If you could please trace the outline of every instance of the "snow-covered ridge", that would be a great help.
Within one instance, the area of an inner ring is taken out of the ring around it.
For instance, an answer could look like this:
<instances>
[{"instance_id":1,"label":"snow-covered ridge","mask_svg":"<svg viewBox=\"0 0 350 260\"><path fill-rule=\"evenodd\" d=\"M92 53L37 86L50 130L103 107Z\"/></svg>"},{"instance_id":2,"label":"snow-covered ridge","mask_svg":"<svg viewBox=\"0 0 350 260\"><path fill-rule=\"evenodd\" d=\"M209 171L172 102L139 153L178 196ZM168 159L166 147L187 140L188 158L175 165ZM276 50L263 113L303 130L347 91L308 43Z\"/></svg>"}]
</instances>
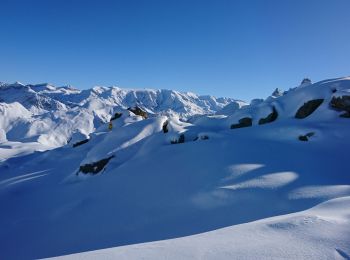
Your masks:
<instances>
[{"instance_id":1,"label":"snow-covered ridge","mask_svg":"<svg viewBox=\"0 0 350 260\"><path fill-rule=\"evenodd\" d=\"M5 259L32 259L92 251L88 253L68 256L79 259L105 257L125 259L164 259L205 259L250 258L333 259L346 259L350 257L349 215L350 177L348 173L348 148L350 144L350 78L340 78L295 87L286 92L276 91L269 97L239 108L231 105L213 115L196 115L185 122L177 116L151 114L148 118L128 110L113 110L114 116L111 127L103 122L97 129L87 104L91 103L98 113L98 99L86 100L93 95L103 95L110 88L97 88L81 100L66 101L66 110L55 111L53 119L60 121L65 118L66 129L92 129L90 134L73 133L68 144L52 150L24 155L25 146L6 141L15 129L40 135L40 142L49 144L55 140L44 132L56 126L49 120L43 120L45 113L34 116L19 103L2 104L1 110L8 114L0 118L7 127L0 135L4 142L0 144L0 155L8 156L0 164L0 256ZM14 128L8 121L16 121L23 128ZM112 247L118 248L100 251L93 251Z\"/></svg>"},{"instance_id":2,"label":"snow-covered ridge","mask_svg":"<svg viewBox=\"0 0 350 260\"><path fill-rule=\"evenodd\" d=\"M70 86L58 87L48 84L25 85L18 82L12 84L0 83L0 104L2 108L0 112L0 117L6 117L6 120L0 120L0 129L4 129L8 140L21 142L36 141L48 146L55 147L66 144L75 132L83 133L86 137L103 124L107 123L116 111L124 111L130 107L138 106L151 115L161 114L180 117L184 120L194 115L201 114L213 114L228 104L234 103L238 108L246 103L242 101L237 101L231 98L218 98L211 96L199 96L193 93L185 93L169 90L157 90L147 89L143 90L129 89L124 89L116 87L96 87L85 90L79 90Z\"/></svg>"}]
</instances>

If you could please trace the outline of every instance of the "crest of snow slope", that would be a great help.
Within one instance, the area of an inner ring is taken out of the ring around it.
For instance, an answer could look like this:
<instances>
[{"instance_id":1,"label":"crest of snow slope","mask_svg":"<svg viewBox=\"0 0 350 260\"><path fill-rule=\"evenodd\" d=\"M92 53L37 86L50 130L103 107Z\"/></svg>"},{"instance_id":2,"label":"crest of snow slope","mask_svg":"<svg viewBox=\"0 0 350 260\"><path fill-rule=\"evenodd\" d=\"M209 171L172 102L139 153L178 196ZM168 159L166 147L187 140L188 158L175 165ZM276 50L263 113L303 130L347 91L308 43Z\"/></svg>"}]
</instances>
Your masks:
<instances>
[{"instance_id":1,"label":"crest of snow slope","mask_svg":"<svg viewBox=\"0 0 350 260\"><path fill-rule=\"evenodd\" d=\"M167 90L130 90L113 87L95 87L91 89L81 91L70 87L57 87L48 84L26 85L17 83L13 84L0 84L0 102L3 106L0 117L5 119L0 119L0 128L6 133L8 141L23 142L24 147L28 142L39 142L45 147L57 147L66 144L76 132L81 133L85 138L97 128L109 121L116 111L122 111L130 107L137 105L151 114L163 114L177 116L185 119L196 114L204 114L213 113L235 100L230 98L217 98L210 96L198 96L192 93L183 93ZM17 111L8 106L17 102L23 106L22 111ZM6 117L11 113L17 117ZM12 130L9 134L8 128Z\"/></svg>"},{"instance_id":2,"label":"crest of snow slope","mask_svg":"<svg viewBox=\"0 0 350 260\"><path fill-rule=\"evenodd\" d=\"M230 227L197 235L175 239L147 243L99 250L49 259L126 259L130 260L135 259L225 259L340 259L350 259L350 242L349 238L350 222L350 197L344 197L328 201L308 210L292 214L275 217Z\"/></svg>"},{"instance_id":3,"label":"crest of snow slope","mask_svg":"<svg viewBox=\"0 0 350 260\"><path fill-rule=\"evenodd\" d=\"M69 145L53 150L10 159L0 164L0 226L0 255L6 259L15 259L49 257L113 247L193 235L226 227L235 231L214 231L222 235L222 240L211 233L152 244L140 245L140 251L151 257L163 246L171 258L175 258L175 252L168 248L170 243L180 250L179 256L203 258L248 255L252 253L266 258L270 255L278 257L296 258L305 257L319 259L321 245L325 257L334 253L335 257L349 255L348 219L337 208L329 213L302 212L294 215L271 220L256 225L252 223L236 226L240 224L304 210L330 199L350 195L347 158L350 141L349 133L350 129L349 119L339 117L339 112L330 109L328 102L334 94L332 90L335 86L340 92L350 88L350 80L345 78L325 81L290 91L283 96L240 109L231 115L202 116L185 123L171 117L157 116L144 120L139 117L125 114L115 121L112 131L108 131L106 125L102 125L90 137L89 142L75 148ZM303 103L316 98L325 98L324 103L312 114L303 120L294 118L294 114ZM78 173L80 166L113 156L103 170L96 175ZM252 116L254 124L251 128L229 129L229 125L245 115ZM266 117L274 104L280 116L276 121L265 125L256 125L260 117ZM300 142L297 136L312 131L316 133L308 142ZM135 246L121 248L116 254L133 257L130 252ZM185 142L181 144L169 144L178 138L183 133ZM244 242L238 243L240 237L254 241L249 248ZM313 196L315 191L309 187L316 187L326 196ZM271 249L268 239L271 235L278 245ZM168 133L162 133L164 121L168 121ZM335 207L346 209L348 202L344 202ZM323 235L324 230L330 231L330 238ZM291 249L282 241L292 241ZM199 248L200 241L209 247ZM234 236L225 244L226 238L230 235ZM305 221L309 221L310 225L303 225L305 214ZM288 231L295 224L295 231ZM318 222L315 215L323 219ZM301 247L306 242L308 247ZM233 247L229 252L228 245Z\"/></svg>"}]
</instances>

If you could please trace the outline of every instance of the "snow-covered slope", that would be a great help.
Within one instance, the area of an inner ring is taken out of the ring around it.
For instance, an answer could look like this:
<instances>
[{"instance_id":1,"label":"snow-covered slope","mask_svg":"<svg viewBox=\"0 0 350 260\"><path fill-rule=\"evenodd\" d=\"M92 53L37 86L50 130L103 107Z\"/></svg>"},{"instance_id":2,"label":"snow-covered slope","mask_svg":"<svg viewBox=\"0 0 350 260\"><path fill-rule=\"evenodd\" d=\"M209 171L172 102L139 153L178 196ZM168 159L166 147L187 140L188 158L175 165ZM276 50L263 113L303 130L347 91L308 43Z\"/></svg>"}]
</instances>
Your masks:
<instances>
[{"instance_id":1,"label":"snow-covered slope","mask_svg":"<svg viewBox=\"0 0 350 260\"><path fill-rule=\"evenodd\" d=\"M212 96L198 96L192 93L184 93L168 90L130 90L113 87L95 87L91 89L81 91L70 87L56 87L50 84L24 85L18 82L13 84L0 84L0 127L5 133L9 141L29 143L27 142L38 142L44 145L43 147L57 147L66 144L75 132L79 132L86 137L101 125L107 123L115 112L123 111L130 107L139 106L151 115L160 114L178 116L184 120L194 115L201 114L212 114L231 103L243 105L244 102L228 98L216 98Z\"/></svg>"},{"instance_id":2,"label":"snow-covered slope","mask_svg":"<svg viewBox=\"0 0 350 260\"><path fill-rule=\"evenodd\" d=\"M118 259L122 260L143 259L214 259L308 259L349 259L348 249L350 246L349 241L350 219L350 197L344 197L325 202L311 209L304 211L287 215L279 216L245 224L238 225L214 231L188 237L106 249L54 258L63 260L74 259Z\"/></svg>"},{"instance_id":3,"label":"snow-covered slope","mask_svg":"<svg viewBox=\"0 0 350 260\"><path fill-rule=\"evenodd\" d=\"M221 258L304 258L319 259L348 257L350 253L349 212L350 178L347 160L347 151L350 144L348 111L350 104L347 97L350 89L350 78L340 78L299 87L240 108L230 113L195 116L184 122L173 116L157 115L145 119L126 110L113 121L113 129L109 130L106 124L101 125L82 142L77 139L65 146L45 152L38 152L5 160L0 166L0 259L28 259L58 256L113 247L118 248L70 256L75 257L136 259ZM145 242L149 244L131 245Z\"/></svg>"}]
</instances>

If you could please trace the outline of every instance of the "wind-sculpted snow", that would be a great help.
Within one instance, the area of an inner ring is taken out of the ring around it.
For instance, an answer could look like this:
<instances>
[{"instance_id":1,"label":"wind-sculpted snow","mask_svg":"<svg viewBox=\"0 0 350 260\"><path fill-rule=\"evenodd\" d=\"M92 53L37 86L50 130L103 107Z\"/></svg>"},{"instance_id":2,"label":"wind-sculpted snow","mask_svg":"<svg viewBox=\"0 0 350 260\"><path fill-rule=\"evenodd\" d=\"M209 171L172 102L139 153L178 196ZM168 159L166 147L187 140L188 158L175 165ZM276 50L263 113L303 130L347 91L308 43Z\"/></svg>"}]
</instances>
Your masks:
<instances>
[{"instance_id":1,"label":"wind-sculpted snow","mask_svg":"<svg viewBox=\"0 0 350 260\"><path fill-rule=\"evenodd\" d=\"M70 257L137 259L143 257L147 259L192 259L263 258L325 259L346 257L350 256L349 215L349 193L348 148L350 144L350 118L340 117L341 112L333 109L328 103L337 92L346 93L350 86L350 78L325 81L293 89L287 92L241 108L229 115L201 115L192 117L186 122L170 115L153 115L146 119L125 110L119 110L123 114L113 121L111 130L105 122L87 135L74 134L72 142L87 137L88 141L75 146L71 142L59 148L41 152L31 152L27 146L18 147L12 142L0 143L0 153L9 149L15 151L0 162L0 259L29 259L57 256L115 247L106 251L99 251ZM305 119L294 118L297 110L305 103L314 99L324 99L323 103ZM243 117L252 117L252 126L234 129L229 127ZM276 120L259 126L259 120L268 116L274 106L279 115ZM306 141L300 141L297 137L311 132L315 133ZM95 87L94 92L100 95L111 89Z\"/></svg>"}]
</instances>

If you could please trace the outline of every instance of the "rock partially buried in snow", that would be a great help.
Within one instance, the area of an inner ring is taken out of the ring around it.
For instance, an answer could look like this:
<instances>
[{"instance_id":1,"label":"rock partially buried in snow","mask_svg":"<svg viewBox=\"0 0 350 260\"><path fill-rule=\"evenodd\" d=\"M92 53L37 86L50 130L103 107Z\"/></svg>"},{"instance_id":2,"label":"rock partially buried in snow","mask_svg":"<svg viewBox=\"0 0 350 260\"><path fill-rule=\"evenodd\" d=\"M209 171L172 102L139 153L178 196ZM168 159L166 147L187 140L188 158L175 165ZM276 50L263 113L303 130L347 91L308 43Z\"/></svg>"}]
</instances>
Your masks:
<instances>
[{"instance_id":1,"label":"rock partially buried in snow","mask_svg":"<svg viewBox=\"0 0 350 260\"><path fill-rule=\"evenodd\" d=\"M110 157L103 159L100 160L96 162L94 162L90 164L81 165L78 173L81 172L85 174L89 174L90 173L94 175L98 173L104 169L107 164L114 156L110 156Z\"/></svg>"},{"instance_id":2,"label":"rock partially buried in snow","mask_svg":"<svg viewBox=\"0 0 350 260\"><path fill-rule=\"evenodd\" d=\"M111 117L110 121L116 120L117 119L121 117L122 115L122 113L117 112Z\"/></svg>"},{"instance_id":3,"label":"rock partially buried in snow","mask_svg":"<svg viewBox=\"0 0 350 260\"><path fill-rule=\"evenodd\" d=\"M330 103L330 106L334 109L339 111L343 111L346 113L343 113L339 116L341 117L350 118L350 96L344 95L343 96L333 97Z\"/></svg>"},{"instance_id":4,"label":"rock partially buried in snow","mask_svg":"<svg viewBox=\"0 0 350 260\"><path fill-rule=\"evenodd\" d=\"M300 107L296 113L295 118L302 119L303 119L309 116L310 115L323 103L324 99L314 99L316 100L311 100L303 104L304 105Z\"/></svg>"},{"instance_id":5,"label":"rock partially buried in snow","mask_svg":"<svg viewBox=\"0 0 350 260\"><path fill-rule=\"evenodd\" d=\"M274 110L265 118L261 118L259 121L259 125L266 124L266 123L270 123L276 120L278 116L278 113L275 107L271 108Z\"/></svg>"},{"instance_id":6,"label":"rock partially buried in snow","mask_svg":"<svg viewBox=\"0 0 350 260\"><path fill-rule=\"evenodd\" d=\"M185 136L182 132L182 134L180 134L179 138L171 141L171 144L178 144L186 142L185 141Z\"/></svg>"},{"instance_id":7,"label":"rock partially buried in snow","mask_svg":"<svg viewBox=\"0 0 350 260\"><path fill-rule=\"evenodd\" d=\"M148 116L147 112L146 112L139 107L137 106L136 106L132 108L128 108L128 110L132 112L136 115L142 116L145 119L149 118L148 117Z\"/></svg>"},{"instance_id":8,"label":"rock partially buried in snow","mask_svg":"<svg viewBox=\"0 0 350 260\"><path fill-rule=\"evenodd\" d=\"M239 128L252 126L252 118L248 117L247 117L240 119L238 124L232 124L230 128L233 129Z\"/></svg>"},{"instance_id":9,"label":"rock partially buried in snow","mask_svg":"<svg viewBox=\"0 0 350 260\"><path fill-rule=\"evenodd\" d=\"M310 137L311 137L316 133L312 132L310 132L305 135L301 135L297 138L301 141L308 141Z\"/></svg>"}]
</instances>

